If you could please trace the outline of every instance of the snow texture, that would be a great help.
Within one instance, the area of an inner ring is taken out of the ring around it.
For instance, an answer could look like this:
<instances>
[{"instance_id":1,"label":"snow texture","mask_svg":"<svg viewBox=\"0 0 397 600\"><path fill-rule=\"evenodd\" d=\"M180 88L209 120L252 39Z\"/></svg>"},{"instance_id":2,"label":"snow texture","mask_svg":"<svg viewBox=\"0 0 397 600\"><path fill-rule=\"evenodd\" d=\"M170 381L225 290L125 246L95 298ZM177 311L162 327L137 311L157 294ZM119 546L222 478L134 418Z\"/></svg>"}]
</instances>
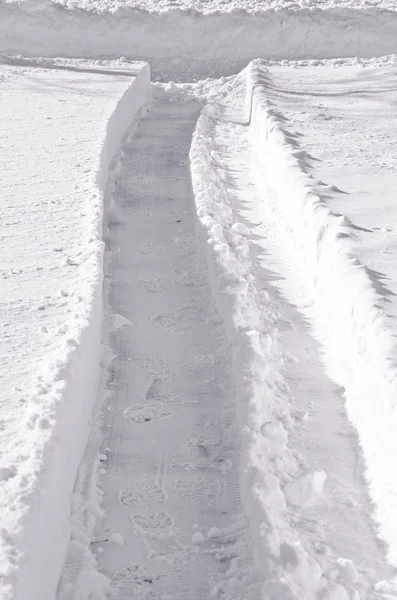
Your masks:
<instances>
[{"instance_id":1,"label":"snow texture","mask_svg":"<svg viewBox=\"0 0 397 600\"><path fill-rule=\"evenodd\" d=\"M1 483L0 508L2 516L0 597L7 598L53 600L70 535L70 499L78 466L85 447L98 379L102 309L102 206L109 164L125 130L143 103L148 89L149 73L147 65L138 64L122 75L115 69L104 72L95 68L83 68L77 63L66 68L21 68L2 65L0 72L1 152L3 238L7 243L3 252L1 322L2 329L1 360L3 366L1 430Z\"/></svg>"}]
</instances>

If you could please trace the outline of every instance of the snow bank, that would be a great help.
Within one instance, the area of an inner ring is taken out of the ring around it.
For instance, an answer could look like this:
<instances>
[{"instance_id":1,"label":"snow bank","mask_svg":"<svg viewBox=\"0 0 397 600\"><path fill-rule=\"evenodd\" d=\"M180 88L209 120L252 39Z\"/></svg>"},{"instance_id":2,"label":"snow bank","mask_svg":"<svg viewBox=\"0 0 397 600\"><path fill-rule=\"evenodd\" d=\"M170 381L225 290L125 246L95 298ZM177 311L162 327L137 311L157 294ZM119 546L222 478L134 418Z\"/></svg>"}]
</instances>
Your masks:
<instances>
[{"instance_id":1,"label":"snow bank","mask_svg":"<svg viewBox=\"0 0 397 600\"><path fill-rule=\"evenodd\" d=\"M241 440L240 487L243 506L249 522L254 546L255 569L262 592L260 600L314 600L334 597L347 598L345 589L339 585L341 596L330 596L334 585L315 558L311 556L289 523L290 505L293 511L315 502L321 494L326 475L322 472L303 472L288 444L290 429L293 423L289 407L290 392L282 374L286 364L286 358L278 343L278 314L267 291L257 289L250 257L249 232L244 224L235 222L224 172L219 167L221 150L213 143L223 110L208 104L202 112L195 131L190 154L192 178L199 221L203 232L213 293L234 351L233 358L237 397L237 411Z\"/></svg>"},{"instance_id":2,"label":"snow bank","mask_svg":"<svg viewBox=\"0 0 397 600\"><path fill-rule=\"evenodd\" d=\"M258 57L273 59L335 58L349 56L373 57L397 52L397 12L376 7L368 7L362 10L345 3L322 10L317 7L293 9L284 7L256 10L252 13L237 7L230 11L226 3L217 12L206 14L191 10L174 9L157 12L130 7L99 11L68 7L46 0L38 2L33 1L0 3L0 52L39 56L89 57L93 58L125 56L150 61L153 76L167 80L171 79L228 75L242 69L249 61Z\"/></svg>"},{"instance_id":3,"label":"snow bank","mask_svg":"<svg viewBox=\"0 0 397 600\"><path fill-rule=\"evenodd\" d=\"M269 100L272 93L271 79L260 61L255 61L249 69L247 82L253 149L253 159L259 188L263 177L267 177L276 192L289 232L289 242L293 245L311 296L314 302L313 319L326 353L326 362L332 377L344 388L348 414L358 432L367 467L367 477L381 536L389 545L389 560L397 566L397 524L395 518L395 509L397 498L397 477L393 462L397 452L397 354L395 340L387 330L384 317L384 305L365 267L355 258L353 233L346 218L331 211L317 190L310 174L310 159L299 146L297 136L286 128L286 121Z\"/></svg>"},{"instance_id":4,"label":"snow bank","mask_svg":"<svg viewBox=\"0 0 397 600\"><path fill-rule=\"evenodd\" d=\"M3 390L9 405L2 404L1 509L2 514L0 598L23 600L53 600L70 536L70 502L78 466L85 448L96 391L100 359L102 308L102 210L109 165L123 134L145 101L149 84L149 67L141 64L131 67L130 75L69 67L62 70L2 67L2 82L8 92L1 100L0 132L7 144L0 159L5 216L10 212L8 238L3 244L4 261L19 266L10 270L7 304L0 314L2 327L18 305L18 315L11 318L0 349L3 357L10 354L13 364ZM18 339L19 331L26 333L26 341ZM26 273L17 282L13 283L14 275ZM28 277L31 261L35 267ZM26 112L26 97L30 108ZM26 251L24 241L30 241Z\"/></svg>"}]
</instances>

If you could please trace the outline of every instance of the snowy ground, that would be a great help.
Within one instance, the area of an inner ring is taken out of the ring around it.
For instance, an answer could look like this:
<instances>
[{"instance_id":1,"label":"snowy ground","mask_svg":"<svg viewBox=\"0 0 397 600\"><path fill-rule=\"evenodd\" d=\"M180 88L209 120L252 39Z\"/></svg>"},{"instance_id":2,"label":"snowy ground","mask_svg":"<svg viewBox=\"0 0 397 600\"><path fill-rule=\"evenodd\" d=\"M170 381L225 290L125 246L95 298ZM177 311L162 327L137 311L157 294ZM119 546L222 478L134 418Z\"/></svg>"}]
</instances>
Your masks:
<instances>
[{"instance_id":1,"label":"snowy ground","mask_svg":"<svg viewBox=\"0 0 397 600\"><path fill-rule=\"evenodd\" d=\"M396 72L397 47L395 3L198 2L26 2L0 2L0 149L3 293L0 308L2 374L0 484L1 531L0 597L8 600L92 600L126 599L171 600L217 598L228 600L376 600L397 598L396 452L396 264L394 191Z\"/></svg>"}]
</instances>

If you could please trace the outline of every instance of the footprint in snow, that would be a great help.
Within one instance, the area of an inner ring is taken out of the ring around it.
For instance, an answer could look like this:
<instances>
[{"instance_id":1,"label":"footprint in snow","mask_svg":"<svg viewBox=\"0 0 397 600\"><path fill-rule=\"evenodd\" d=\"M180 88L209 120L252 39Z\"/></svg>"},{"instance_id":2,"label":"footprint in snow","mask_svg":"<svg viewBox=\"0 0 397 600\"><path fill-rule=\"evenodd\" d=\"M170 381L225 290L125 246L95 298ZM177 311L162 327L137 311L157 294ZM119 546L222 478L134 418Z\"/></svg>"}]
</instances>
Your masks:
<instances>
[{"instance_id":1,"label":"footprint in snow","mask_svg":"<svg viewBox=\"0 0 397 600\"><path fill-rule=\"evenodd\" d=\"M173 531L174 519L166 512L157 512L153 515L135 514L131 515L131 519L134 527L142 533L151 537L156 537L160 534L167 532Z\"/></svg>"},{"instance_id":2,"label":"footprint in snow","mask_svg":"<svg viewBox=\"0 0 397 600\"><path fill-rule=\"evenodd\" d=\"M155 504L165 504L167 497L164 487L166 471L165 466L165 459L163 457L159 464L158 471L155 481L143 477L137 481L135 483L131 488L120 490L119 497L120 502L126 506L134 506L138 505L145 506L149 506Z\"/></svg>"},{"instance_id":3,"label":"footprint in snow","mask_svg":"<svg viewBox=\"0 0 397 600\"><path fill-rule=\"evenodd\" d=\"M147 293L154 294L160 293L166 291L167 287L164 283L163 278L159 275L139 275L136 280L140 285Z\"/></svg>"},{"instance_id":4,"label":"footprint in snow","mask_svg":"<svg viewBox=\"0 0 397 600\"><path fill-rule=\"evenodd\" d=\"M164 370L165 366L165 361L161 358L155 355L150 354L146 353L140 353L132 356L133 362L142 369L160 374Z\"/></svg>"},{"instance_id":5,"label":"footprint in snow","mask_svg":"<svg viewBox=\"0 0 397 600\"><path fill-rule=\"evenodd\" d=\"M187 353L182 359L178 360L178 363L184 371L195 374L199 374L209 370L215 364L215 359L213 354L203 354Z\"/></svg>"},{"instance_id":6,"label":"footprint in snow","mask_svg":"<svg viewBox=\"0 0 397 600\"><path fill-rule=\"evenodd\" d=\"M211 505L220 494L221 492L221 485L219 479L208 477L197 477L193 478L189 478L177 480L174 486L177 493L181 496L190 498L196 501L203 501L208 504Z\"/></svg>"},{"instance_id":7,"label":"footprint in snow","mask_svg":"<svg viewBox=\"0 0 397 600\"><path fill-rule=\"evenodd\" d=\"M123 412L123 416L132 424L139 424L162 420L169 418L172 414L163 403L156 403L136 404L126 408Z\"/></svg>"},{"instance_id":8,"label":"footprint in snow","mask_svg":"<svg viewBox=\"0 0 397 600\"><path fill-rule=\"evenodd\" d=\"M139 255L152 256L158 255L162 254L166 252L169 246L168 242L163 241L161 242L156 242L144 244L141 245L135 249L135 253Z\"/></svg>"},{"instance_id":9,"label":"footprint in snow","mask_svg":"<svg viewBox=\"0 0 397 600\"><path fill-rule=\"evenodd\" d=\"M121 600L143 599L148 600L161 600L162 596L153 589L154 585L162 584L169 577L164 574L159 574L138 564L134 563L128 567L117 572L113 577L111 581L112 586L117 592L117 597Z\"/></svg>"},{"instance_id":10,"label":"footprint in snow","mask_svg":"<svg viewBox=\"0 0 397 600\"><path fill-rule=\"evenodd\" d=\"M176 313L164 313L152 316L152 321L159 325L167 331L175 335L181 335L191 333L195 325L203 321L203 314L199 307L188 305L178 310Z\"/></svg>"},{"instance_id":11,"label":"footprint in snow","mask_svg":"<svg viewBox=\"0 0 397 600\"><path fill-rule=\"evenodd\" d=\"M166 494L161 487L154 483L150 483L144 480L141 480L136 482L132 488L126 489L122 489L119 494L119 501L126 506L149 506L159 504L164 504L166 501Z\"/></svg>"},{"instance_id":12,"label":"footprint in snow","mask_svg":"<svg viewBox=\"0 0 397 600\"><path fill-rule=\"evenodd\" d=\"M174 271L174 275L172 279L173 283L182 285L188 287L202 287L204 284L202 280L200 280L199 276L191 269L187 269L175 268Z\"/></svg>"}]
</instances>

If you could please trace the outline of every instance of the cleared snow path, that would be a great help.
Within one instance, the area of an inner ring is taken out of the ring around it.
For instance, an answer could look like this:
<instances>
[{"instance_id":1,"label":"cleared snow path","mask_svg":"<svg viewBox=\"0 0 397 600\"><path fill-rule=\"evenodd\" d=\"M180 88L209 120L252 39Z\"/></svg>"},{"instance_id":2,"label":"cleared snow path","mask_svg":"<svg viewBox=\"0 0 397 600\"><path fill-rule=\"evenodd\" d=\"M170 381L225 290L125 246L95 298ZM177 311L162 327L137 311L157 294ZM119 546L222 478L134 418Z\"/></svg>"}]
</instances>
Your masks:
<instances>
[{"instance_id":1,"label":"cleared snow path","mask_svg":"<svg viewBox=\"0 0 397 600\"><path fill-rule=\"evenodd\" d=\"M104 397L101 484L105 494L104 507L106 515L92 546L98 557L100 570L109 577L120 598L181 599L200 599L210 597L211 590L225 579L233 557L245 555L242 549L247 527L240 508L238 479L239 443L235 415L235 395L231 369L230 352L219 317L213 306L204 257L198 247L195 233L194 200L191 187L188 156L192 135L201 106L198 102L188 103L170 102L165 98L154 102L125 143L115 170L110 209L105 229L107 252L106 280L108 341L111 353L104 374ZM235 591L231 585L228 598L238 597L240 586Z\"/></svg>"},{"instance_id":2,"label":"cleared snow path","mask_svg":"<svg viewBox=\"0 0 397 600\"><path fill-rule=\"evenodd\" d=\"M156 90L156 99L126 140L112 174L104 233L106 245L106 310L101 400L102 437L94 427L78 480L92 503L83 521L95 516L97 504L91 474L98 452L105 517L90 542L100 570L87 556L67 562L60 598L108 598L109 582L122 600L133 597L157 600L185 599L198 600L213 595L228 599L295 600L370 600L395 597L394 572L375 533L357 437L345 414L343 390L331 381L310 327L314 325L312 294L294 250L293 233L282 214L278 192L269 185L274 164L270 151L256 142L253 117L247 119L246 86L251 82L249 69L234 78L177 87L172 84Z\"/></svg>"}]
</instances>

